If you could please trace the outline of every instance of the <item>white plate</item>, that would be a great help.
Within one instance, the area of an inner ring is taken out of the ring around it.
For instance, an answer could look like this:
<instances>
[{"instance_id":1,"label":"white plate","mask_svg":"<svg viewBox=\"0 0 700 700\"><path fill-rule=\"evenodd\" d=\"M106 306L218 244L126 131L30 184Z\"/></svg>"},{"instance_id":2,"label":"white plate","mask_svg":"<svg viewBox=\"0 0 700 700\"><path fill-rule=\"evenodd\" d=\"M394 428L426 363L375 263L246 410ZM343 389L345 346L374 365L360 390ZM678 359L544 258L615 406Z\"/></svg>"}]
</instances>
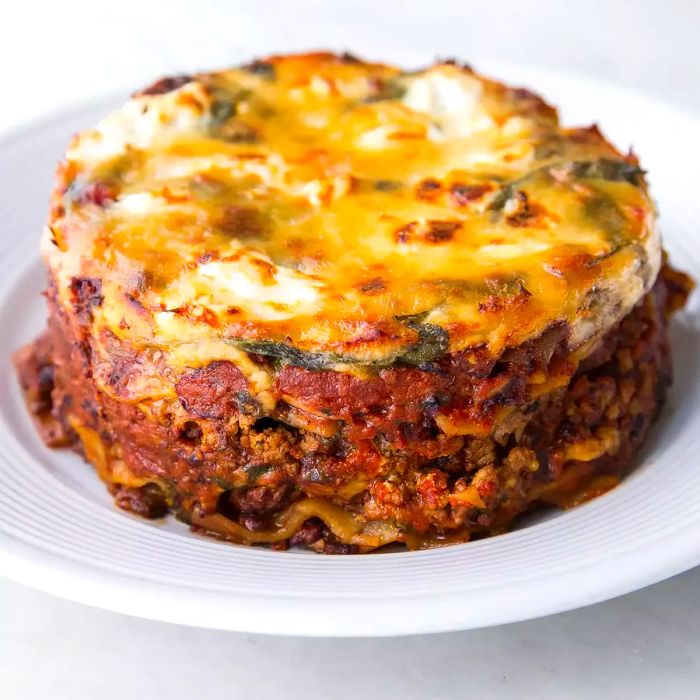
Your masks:
<instances>
[{"instance_id":1,"label":"white plate","mask_svg":"<svg viewBox=\"0 0 700 700\"><path fill-rule=\"evenodd\" d=\"M197 537L172 519L161 525L143 521L116 510L91 469L73 454L48 450L39 442L24 408L9 363L10 353L40 331L45 313L40 293L44 278L36 250L54 167L71 133L90 124L116 103L113 99L46 119L0 140L0 548L0 573L21 582L76 601L139 616L199 626L282 634L344 636L391 635L465 629L525 619L586 605L636 589L700 564L700 378L696 370L700 346L699 306L695 302L675 321L673 336L678 376L669 405L636 471L611 493L574 510L499 537L438 550L349 557L271 551L236 546ZM700 279L700 204L696 192L700 122L645 98L587 80L511 67L497 75L530 85L561 106L566 123L598 121L622 149L633 143L650 175L661 210L666 244L674 261Z\"/></svg>"}]
</instances>

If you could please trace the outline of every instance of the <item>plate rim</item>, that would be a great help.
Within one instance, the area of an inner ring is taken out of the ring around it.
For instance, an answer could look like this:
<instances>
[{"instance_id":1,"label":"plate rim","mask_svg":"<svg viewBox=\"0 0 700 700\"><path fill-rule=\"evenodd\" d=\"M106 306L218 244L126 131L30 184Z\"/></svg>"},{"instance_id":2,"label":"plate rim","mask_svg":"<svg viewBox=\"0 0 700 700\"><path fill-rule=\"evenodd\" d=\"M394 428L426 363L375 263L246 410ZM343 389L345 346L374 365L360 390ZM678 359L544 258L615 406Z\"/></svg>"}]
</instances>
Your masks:
<instances>
[{"instance_id":1,"label":"plate rim","mask_svg":"<svg viewBox=\"0 0 700 700\"><path fill-rule=\"evenodd\" d=\"M515 605L505 606L502 590L513 591L507 582L480 593L479 612L465 612L464 592L402 595L391 601L392 616L383 618L379 629L374 621L388 602L383 599L329 599L309 598L297 610L299 599L292 596L258 596L199 590L193 586L148 581L128 573L115 574L61 557L10 538L3 531L0 535L0 573L10 580L67 600L136 617L190 626L248 633L317 637L384 637L468 630L524 621L589 606L645 587L672 577L700 564L700 552L695 531L673 539L673 559L648 557L640 548L616 558L617 568L627 574L582 596L580 592L581 572L591 568L585 564L548 581L536 578L519 584L518 595L509 597ZM421 606L420 627L416 627L416 603ZM190 607L192 595L199 596L198 605ZM521 600L529 603L527 610L521 605Z\"/></svg>"}]
</instances>

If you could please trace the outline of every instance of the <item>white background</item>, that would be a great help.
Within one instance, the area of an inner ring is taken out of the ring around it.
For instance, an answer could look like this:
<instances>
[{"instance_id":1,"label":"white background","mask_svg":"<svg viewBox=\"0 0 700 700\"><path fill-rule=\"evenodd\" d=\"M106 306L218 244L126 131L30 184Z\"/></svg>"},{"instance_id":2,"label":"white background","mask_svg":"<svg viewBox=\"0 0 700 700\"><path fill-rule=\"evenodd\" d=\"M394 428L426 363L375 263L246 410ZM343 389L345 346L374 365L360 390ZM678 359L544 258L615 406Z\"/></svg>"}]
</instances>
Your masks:
<instances>
[{"instance_id":1,"label":"white background","mask_svg":"<svg viewBox=\"0 0 700 700\"><path fill-rule=\"evenodd\" d=\"M475 632L386 640L313 640L274 638L184 628L123 617L63 602L0 580L0 699L87 698L197 698L215 695L228 698L383 698L502 698L555 699L624 698L673 700L700 697L700 569L667 582L599 606L536 621ZM381 1L146 0L28 2L0 0L0 129L21 123L58 107L117 90L127 92L163 74L216 67L266 53L316 48L348 49L370 58L393 58L415 66L439 56L457 56L476 65L501 61L539 65L617 82L700 114L700 3L687 0L592 0L571 2L547 0Z\"/></svg>"}]
</instances>

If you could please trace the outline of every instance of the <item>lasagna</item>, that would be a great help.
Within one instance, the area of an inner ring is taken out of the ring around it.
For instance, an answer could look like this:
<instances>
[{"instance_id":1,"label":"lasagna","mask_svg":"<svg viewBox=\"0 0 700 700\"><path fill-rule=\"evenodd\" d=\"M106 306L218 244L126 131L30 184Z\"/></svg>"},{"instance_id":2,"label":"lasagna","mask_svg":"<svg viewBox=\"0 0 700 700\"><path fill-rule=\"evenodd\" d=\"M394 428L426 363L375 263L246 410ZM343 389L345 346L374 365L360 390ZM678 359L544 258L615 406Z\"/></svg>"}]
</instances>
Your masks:
<instances>
[{"instance_id":1,"label":"lasagna","mask_svg":"<svg viewBox=\"0 0 700 700\"><path fill-rule=\"evenodd\" d=\"M413 72L360 60L352 56L317 53L273 57L219 72L167 78L136 94L92 129L74 136L58 169L41 248L48 272L46 333L15 357L21 385L41 433L50 446L72 446L92 464L120 507L149 519L172 513L196 530L231 542L283 549L301 545L323 553L363 553L396 543L414 550L502 533L520 513L545 505L572 506L611 489L630 466L665 398L672 374L667 329L670 314L683 305L692 283L666 263L643 170L632 153L622 154L595 127L563 128L554 109L531 91L490 81L454 60Z\"/></svg>"}]
</instances>

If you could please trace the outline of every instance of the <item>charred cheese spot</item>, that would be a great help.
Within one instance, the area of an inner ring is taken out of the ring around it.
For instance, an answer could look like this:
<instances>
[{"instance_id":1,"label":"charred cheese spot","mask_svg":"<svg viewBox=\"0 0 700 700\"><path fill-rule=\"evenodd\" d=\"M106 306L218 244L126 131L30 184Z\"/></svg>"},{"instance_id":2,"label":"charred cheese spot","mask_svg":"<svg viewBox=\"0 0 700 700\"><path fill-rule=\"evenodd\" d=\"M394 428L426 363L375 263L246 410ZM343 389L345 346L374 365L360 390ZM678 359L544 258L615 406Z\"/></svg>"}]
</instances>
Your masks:
<instances>
[{"instance_id":1,"label":"charred cheese spot","mask_svg":"<svg viewBox=\"0 0 700 700\"><path fill-rule=\"evenodd\" d=\"M475 184L471 185L467 184L456 183L451 186L449 191L451 199L457 206L466 206L483 198L485 194L492 190L491 184Z\"/></svg>"},{"instance_id":2,"label":"charred cheese spot","mask_svg":"<svg viewBox=\"0 0 700 700\"><path fill-rule=\"evenodd\" d=\"M511 205L504 208L507 214L506 221L510 226L521 228L525 228L536 225L544 221L546 214L546 210L536 202L532 202L524 191L519 190L511 201Z\"/></svg>"},{"instance_id":3,"label":"charred cheese spot","mask_svg":"<svg viewBox=\"0 0 700 700\"><path fill-rule=\"evenodd\" d=\"M430 178L420 182L416 189L416 196L420 199L426 201L435 201L441 193L442 187L439 181Z\"/></svg>"},{"instance_id":4,"label":"charred cheese spot","mask_svg":"<svg viewBox=\"0 0 700 700\"><path fill-rule=\"evenodd\" d=\"M70 280L70 289L73 300L73 305L77 318L83 323L88 323L92 321L93 317L93 308L101 305L104 299L101 292L102 288L102 284L101 280L96 278L75 277Z\"/></svg>"},{"instance_id":5,"label":"charred cheese spot","mask_svg":"<svg viewBox=\"0 0 700 700\"><path fill-rule=\"evenodd\" d=\"M263 232L263 224L260 212L256 208L234 205L228 205L223 208L221 217L217 223L219 228L225 233L234 238L239 238L243 239L260 236Z\"/></svg>"},{"instance_id":6,"label":"charred cheese spot","mask_svg":"<svg viewBox=\"0 0 700 700\"><path fill-rule=\"evenodd\" d=\"M410 243L418 241L424 241L428 243L444 243L450 241L453 237L456 231L460 229L462 224L457 221L426 221L422 222L410 222L396 231L396 239L398 243Z\"/></svg>"},{"instance_id":7,"label":"charred cheese spot","mask_svg":"<svg viewBox=\"0 0 700 700\"><path fill-rule=\"evenodd\" d=\"M193 77L186 75L167 77L158 80L146 88L135 93L134 97L165 94L181 87L191 81Z\"/></svg>"},{"instance_id":8,"label":"charred cheese spot","mask_svg":"<svg viewBox=\"0 0 700 700\"><path fill-rule=\"evenodd\" d=\"M384 292L386 289L386 283L379 276L371 279L361 282L356 285L357 289L364 294L376 294Z\"/></svg>"}]
</instances>

